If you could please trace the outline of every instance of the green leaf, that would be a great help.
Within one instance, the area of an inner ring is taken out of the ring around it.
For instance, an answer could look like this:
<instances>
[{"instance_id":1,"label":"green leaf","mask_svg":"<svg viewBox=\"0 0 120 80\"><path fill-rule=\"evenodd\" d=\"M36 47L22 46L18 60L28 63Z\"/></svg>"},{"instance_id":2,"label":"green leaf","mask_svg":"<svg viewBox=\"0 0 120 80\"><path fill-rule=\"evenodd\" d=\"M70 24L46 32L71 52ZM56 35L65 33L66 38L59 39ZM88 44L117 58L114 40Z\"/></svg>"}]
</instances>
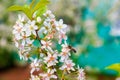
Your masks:
<instances>
[{"instance_id":1,"label":"green leaf","mask_svg":"<svg viewBox=\"0 0 120 80\"><path fill-rule=\"evenodd\" d=\"M18 11L19 9L19 11L23 10L23 7L18 5L14 5L10 7L9 6L8 11Z\"/></svg>"},{"instance_id":2,"label":"green leaf","mask_svg":"<svg viewBox=\"0 0 120 80\"><path fill-rule=\"evenodd\" d=\"M47 9L47 7L41 7L41 8L37 10L36 15L37 16L41 16Z\"/></svg>"},{"instance_id":3,"label":"green leaf","mask_svg":"<svg viewBox=\"0 0 120 80\"><path fill-rule=\"evenodd\" d=\"M119 76L120 76L120 63L116 63L114 64L113 64L105 68L105 69L109 69L117 71Z\"/></svg>"},{"instance_id":4,"label":"green leaf","mask_svg":"<svg viewBox=\"0 0 120 80\"><path fill-rule=\"evenodd\" d=\"M32 14L30 9L28 5L25 5L23 9L23 11L29 19L32 19Z\"/></svg>"},{"instance_id":5,"label":"green leaf","mask_svg":"<svg viewBox=\"0 0 120 80\"><path fill-rule=\"evenodd\" d=\"M50 2L47 0L40 0L33 9L32 12L32 14L36 11L42 7L46 7L46 5Z\"/></svg>"},{"instance_id":6,"label":"green leaf","mask_svg":"<svg viewBox=\"0 0 120 80\"><path fill-rule=\"evenodd\" d=\"M25 6L14 5L8 8L9 11L21 11L24 12L28 18L32 20L32 16L34 12L37 11L37 16L42 15L45 11L46 10L46 6L49 2L48 0L41 0L35 6L33 9L31 9L33 6L35 2L35 0L32 1L32 3L30 4L30 6L26 5ZM37 10L38 10L38 11Z\"/></svg>"},{"instance_id":7,"label":"green leaf","mask_svg":"<svg viewBox=\"0 0 120 80\"><path fill-rule=\"evenodd\" d=\"M32 1L30 5L30 8L31 10L35 2L35 0L32 0Z\"/></svg>"},{"instance_id":8,"label":"green leaf","mask_svg":"<svg viewBox=\"0 0 120 80\"><path fill-rule=\"evenodd\" d=\"M8 11L20 11L24 12L29 19L32 19L32 14L30 9L28 5L22 6L16 5L14 5L10 7L9 6Z\"/></svg>"}]
</instances>

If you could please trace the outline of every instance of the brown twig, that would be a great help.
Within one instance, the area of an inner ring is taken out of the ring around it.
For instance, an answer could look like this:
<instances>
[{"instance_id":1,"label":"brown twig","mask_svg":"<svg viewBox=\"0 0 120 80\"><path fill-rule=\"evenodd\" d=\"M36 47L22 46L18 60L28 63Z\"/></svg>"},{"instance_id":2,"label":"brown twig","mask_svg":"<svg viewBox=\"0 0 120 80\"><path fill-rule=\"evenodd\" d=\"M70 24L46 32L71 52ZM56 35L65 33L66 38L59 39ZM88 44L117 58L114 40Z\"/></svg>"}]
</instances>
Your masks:
<instances>
[{"instance_id":1,"label":"brown twig","mask_svg":"<svg viewBox=\"0 0 120 80\"><path fill-rule=\"evenodd\" d=\"M42 44L38 34L38 30L35 30L36 34L36 38L38 39L40 44L41 44L42 47L44 45Z\"/></svg>"}]
</instances>

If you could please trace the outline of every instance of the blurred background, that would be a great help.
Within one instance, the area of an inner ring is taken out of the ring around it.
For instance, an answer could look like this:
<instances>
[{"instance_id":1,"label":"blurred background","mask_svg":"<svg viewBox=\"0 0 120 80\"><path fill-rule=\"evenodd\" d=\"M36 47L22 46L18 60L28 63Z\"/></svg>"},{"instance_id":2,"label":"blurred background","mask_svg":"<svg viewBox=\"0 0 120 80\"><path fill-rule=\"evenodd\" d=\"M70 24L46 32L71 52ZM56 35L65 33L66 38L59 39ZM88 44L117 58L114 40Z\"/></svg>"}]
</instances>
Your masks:
<instances>
[{"instance_id":1,"label":"blurred background","mask_svg":"<svg viewBox=\"0 0 120 80\"><path fill-rule=\"evenodd\" d=\"M72 57L73 60L82 67L85 68L86 76L86 80L116 80L117 74L118 73L112 70L106 70L105 68L110 65L114 63L120 63L120 12L120 8L119 10L120 5L120 1L118 0L51 0L51 2L49 5L49 9L53 11L53 12L56 16L57 20L62 18L64 21L64 23L68 24L70 29L69 30L67 36L68 34L68 43L72 45L77 51L77 53L73 54ZM6 9L10 6L14 4L23 5L26 3L28 4L33 0L0 0L0 80L25 80L29 78L29 67L27 63L19 59L19 57L17 53L17 50L14 45L12 38L12 26L14 25L16 18L17 20L17 14L20 12L7 12Z\"/></svg>"}]
</instances>

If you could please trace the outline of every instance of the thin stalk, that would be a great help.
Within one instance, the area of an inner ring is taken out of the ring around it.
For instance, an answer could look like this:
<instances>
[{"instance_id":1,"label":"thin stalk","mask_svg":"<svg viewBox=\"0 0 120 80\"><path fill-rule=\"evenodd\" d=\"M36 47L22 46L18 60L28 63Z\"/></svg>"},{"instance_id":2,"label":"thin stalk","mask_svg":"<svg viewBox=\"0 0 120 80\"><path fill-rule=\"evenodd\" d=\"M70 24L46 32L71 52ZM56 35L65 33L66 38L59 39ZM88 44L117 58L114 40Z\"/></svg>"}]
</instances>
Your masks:
<instances>
[{"instance_id":1,"label":"thin stalk","mask_svg":"<svg viewBox=\"0 0 120 80\"><path fill-rule=\"evenodd\" d=\"M41 45L42 47L43 45L40 40L38 33L38 30L36 30L36 36L39 41L39 42Z\"/></svg>"},{"instance_id":2,"label":"thin stalk","mask_svg":"<svg viewBox=\"0 0 120 80\"><path fill-rule=\"evenodd\" d=\"M61 80L64 80L64 75L66 70L65 68L62 74Z\"/></svg>"}]
</instances>

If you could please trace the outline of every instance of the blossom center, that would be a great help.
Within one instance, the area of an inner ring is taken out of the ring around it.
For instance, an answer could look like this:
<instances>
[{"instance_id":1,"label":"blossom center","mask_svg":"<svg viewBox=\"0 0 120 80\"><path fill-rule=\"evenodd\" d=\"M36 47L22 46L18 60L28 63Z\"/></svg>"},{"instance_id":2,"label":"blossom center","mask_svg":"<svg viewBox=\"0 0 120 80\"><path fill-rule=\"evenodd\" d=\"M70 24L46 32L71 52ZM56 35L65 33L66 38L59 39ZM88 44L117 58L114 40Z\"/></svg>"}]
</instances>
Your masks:
<instances>
[{"instance_id":1,"label":"blossom center","mask_svg":"<svg viewBox=\"0 0 120 80\"><path fill-rule=\"evenodd\" d=\"M20 32L21 32L21 29L23 28L18 28L17 31Z\"/></svg>"},{"instance_id":2,"label":"blossom center","mask_svg":"<svg viewBox=\"0 0 120 80\"><path fill-rule=\"evenodd\" d=\"M55 58L52 56L51 56L48 62L53 61Z\"/></svg>"},{"instance_id":3,"label":"blossom center","mask_svg":"<svg viewBox=\"0 0 120 80\"><path fill-rule=\"evenodd\" d=\"M52 74L48 73L47 76L50 77L51 75Z\"/></svg>"},{"instance_id":4,"label":"blossom center","mask_svg":"<svg viewBox=\"0 0 120 80\"><path fill-rule=\"evenodd\" d=\"M73 66L71 64L67 64L67 68L71 68Z\"/></svg>"},{"instance_id":5,"label":"blossom center","mask_svg":"<svg viewBox=\"0 0 120 80\"><path fill-rule=\"evenodd\" d=\"M33 30L34 30L33 26L30 26L30 29Z\"/></svg>"},{"instance_id":6,"label":"blossom center","mask_svg":"<svg viewBox=\"0 0 120 80\"><path fill-rule=\"evenodd\" d=\"M22 35L23 39L26 39L28 37L24 35L23 37Z\"/></svg>"},{"instance_id":7,"label":"blossom center","mask_svg":"<svg viewBox=\"0 0 120 80\"><path fill-rule=\"evenodd\" d=\"M63 52L62 55L65 56L68 54L65 52Z\"/></svg>"}]
</instances>

